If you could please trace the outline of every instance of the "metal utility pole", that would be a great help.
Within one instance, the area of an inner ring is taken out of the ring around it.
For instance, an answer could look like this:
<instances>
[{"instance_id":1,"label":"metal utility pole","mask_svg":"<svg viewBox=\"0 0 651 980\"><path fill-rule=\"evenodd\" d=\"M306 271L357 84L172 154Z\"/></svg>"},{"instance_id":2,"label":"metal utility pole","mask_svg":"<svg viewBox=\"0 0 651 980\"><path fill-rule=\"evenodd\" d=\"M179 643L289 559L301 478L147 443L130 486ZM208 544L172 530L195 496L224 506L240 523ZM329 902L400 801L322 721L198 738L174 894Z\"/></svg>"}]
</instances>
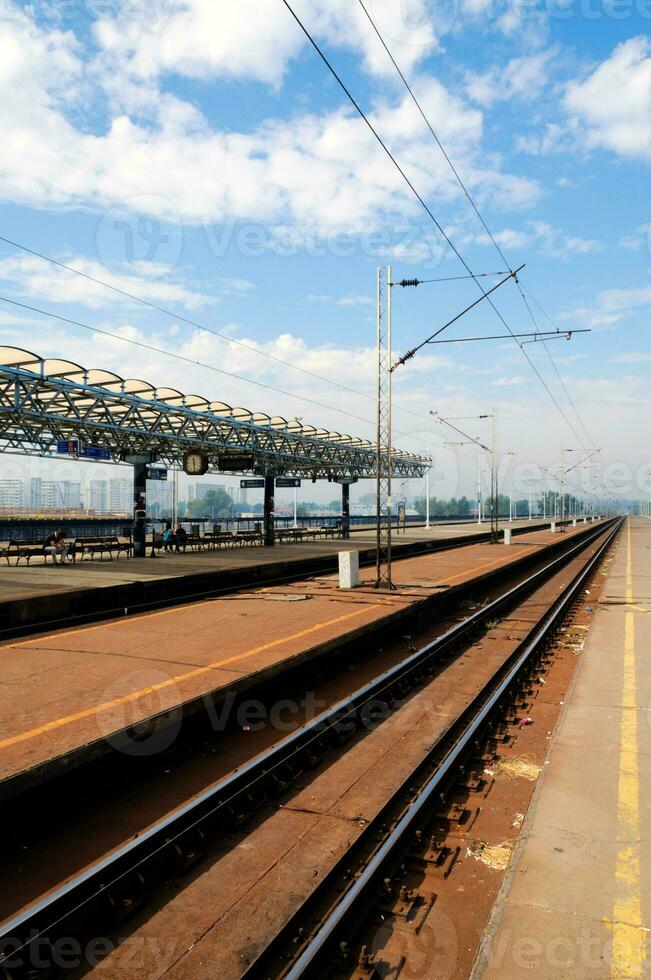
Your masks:
<instances>
[{"instance_id":1,"label":"metal utility pole","mask_svg":"<svg viewBox=\"0 0 651 980\"><path fill-rule=\"evenodd\" d=\"M426 472L426 520L425 527L430 528L430 493L429 466ZM428 415L427 420L426 436L427 454L428 459L431 459L430 446L430 420Z\"/></svg>"},{"instance_id":2,"label":"metal utility pole","mask_svg":"<svg viewBox=\"0 0 651 980\"><path fill-rule=\"evenodd\" d=\"M560 510L560 532L564 533L565 529L563 521L565 517L565 479L566 475L565 460L565 453L574 451L572 449L563 447L561 450L561 461L560 484L561 493Z\"/></svg>"},{"instance_id":3,"label":"metal utility pole","mask_svg":"<svg viewBox=\"0 0 651 980\"><path fill-rule=\"evenodd\" d=\"M391 293L391 267L378 267L377 274L377 481L376 500L377 522L376 561L376 588L392 589L391 564L391 527L392 511L391 488L392 465L391 452Z\"/></svg>"},{"instance_id":4,"label":"metal utility pole","mask_svg":"<svg viewBox=\"0 0 651 980\"><path fill-rule=\"evenodd\" d=\"M509 467L509 522L513 522L513 500L512 469L513 469L512 458ZM511 451L508 451L504 454L513 458L515 456L515 452Z\"/></svg>"},{"instance_id":5,"label":"metal utility pole","mask_svg":"<svg viewBox=\"0 0 651 980\"><path fill-rule=\"evenodd\" d=\"M491 416L492 421L491 444L491 540L494 544L499 538L499 516L498 512L499 506L499 441L498 418L498 409L494 406Z\"/></svg>"},{"instance_id":6,"label":"metal utility pole","mask_svg":"<svg viewBox=\"0 0 651 980\"><path fill-rule=\"evenodd\" d=\"M481 525L482 521L482 499L481 476L481 456L478 451L477 460L477 468L478 472L477 477L477 496L478 518L478 524Z\"/></svg>"}]
</instances>

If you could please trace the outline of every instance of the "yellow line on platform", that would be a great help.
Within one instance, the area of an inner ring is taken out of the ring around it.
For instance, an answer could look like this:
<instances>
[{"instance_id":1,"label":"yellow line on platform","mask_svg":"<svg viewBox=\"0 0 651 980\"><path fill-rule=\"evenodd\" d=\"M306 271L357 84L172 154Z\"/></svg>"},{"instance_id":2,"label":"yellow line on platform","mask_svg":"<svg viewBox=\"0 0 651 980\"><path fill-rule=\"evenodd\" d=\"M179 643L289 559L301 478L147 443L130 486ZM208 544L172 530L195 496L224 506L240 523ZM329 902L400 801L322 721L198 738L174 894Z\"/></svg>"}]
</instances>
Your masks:
<instances>
[{"instance_id":1,"label":"yellow line on platform","mask_svg":"<svg viewBox=\"0 0 651 980\"><path fill-rule=\"evenodd\" d=\"M255 655L277 646L293 641L361 615L365 612L380 608L380 604L368 605L330 620L319 623L299 631L207 665L179 675L174 676L150 686L81 711L53 720L33 729L0 740L0 749L6 748L46 733L74 722L91 717L102 711L128 703L181 682Z\"/></svg>"},{"instance_id":2,"label":"yellow line on platform","mask_svg":"<svg viewBox=\"0 0 651 980\"><path fill-rule=\"evenodd\" d=\"M466 577L482 570L502 564L507 565L540 550L538 546L532 546L524 552L520 551L513 555L512 561L506 561L510 556L502 554L500 558L473 567L451 576L446 577L444 582L439 584L451 584L457 579Z\"/></svg>"},{"instance_id":3,"label":"yellow line on platform","mask_svg":"<svg viewBox=\"0 0 651 980\"><path fill-rule=\"evenodd\" d=\"M648 931L642 925L641 891L639 787L635 629L634 611L630 606L633 602L633 588L630 517L627 523L626 599L629 606L625 615L624 660L618 792L619 850L617 854L615 873L617 893L612 916L612 947L610 977L618 980L643 976Z\"/></svg>"}]
</instances>

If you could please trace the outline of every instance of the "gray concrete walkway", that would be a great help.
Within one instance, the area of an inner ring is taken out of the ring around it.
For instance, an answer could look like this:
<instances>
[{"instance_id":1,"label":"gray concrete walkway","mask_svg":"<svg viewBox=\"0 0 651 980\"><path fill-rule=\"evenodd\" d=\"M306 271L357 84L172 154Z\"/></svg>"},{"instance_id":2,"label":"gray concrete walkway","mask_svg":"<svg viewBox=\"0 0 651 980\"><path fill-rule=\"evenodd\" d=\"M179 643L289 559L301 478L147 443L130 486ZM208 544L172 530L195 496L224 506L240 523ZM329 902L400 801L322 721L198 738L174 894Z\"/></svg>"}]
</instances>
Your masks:
<instances>
[{"instance_id":1,"label":"gray concrete walkway","mask_svg":"<svg viewBox=\"0 0 651 980\"><path fill-rule=\"evenodd\" d=\"M651 976L651 744L651 521L636 517L623 528L573 687L551 743L546 766L524 824L512 864L475 966L473 977L494 980L581 978L634 978Z\"/></svg>"}]
</instances>

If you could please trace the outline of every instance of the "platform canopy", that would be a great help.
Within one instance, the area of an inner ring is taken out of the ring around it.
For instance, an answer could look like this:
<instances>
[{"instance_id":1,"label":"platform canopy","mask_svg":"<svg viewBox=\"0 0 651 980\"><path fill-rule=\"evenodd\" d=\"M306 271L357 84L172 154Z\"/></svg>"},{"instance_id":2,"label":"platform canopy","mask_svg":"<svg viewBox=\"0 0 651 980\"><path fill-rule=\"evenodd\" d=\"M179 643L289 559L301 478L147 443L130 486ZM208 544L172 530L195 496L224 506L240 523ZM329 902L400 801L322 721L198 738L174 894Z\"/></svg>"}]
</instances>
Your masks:
<instances>
[{"instance_id":1,"label":"platform canopy","mask_svg":"<svg viewBox=\"0 0 651 980\"><path fill-rule=\"evenodd\" d=\"M219 473L218 456L230 452L251 453L254 461L249 472L309 476L313 478L374 477L377 469L377 448L372 442L357 437L258 412L135 379L126 379L101 368L88 369L67 360L45 358L18 348L0 347L0 451L15 451L31 455L57 455L57 441L77 439L83 445L106 449L117 462L126 455L147 454L169 466L181 466L185 451L200 448L208 454L210 471ZM430 459L393 449L390 457L395 478L422 477L430 465Z\"/></svg>"}]
</instances>

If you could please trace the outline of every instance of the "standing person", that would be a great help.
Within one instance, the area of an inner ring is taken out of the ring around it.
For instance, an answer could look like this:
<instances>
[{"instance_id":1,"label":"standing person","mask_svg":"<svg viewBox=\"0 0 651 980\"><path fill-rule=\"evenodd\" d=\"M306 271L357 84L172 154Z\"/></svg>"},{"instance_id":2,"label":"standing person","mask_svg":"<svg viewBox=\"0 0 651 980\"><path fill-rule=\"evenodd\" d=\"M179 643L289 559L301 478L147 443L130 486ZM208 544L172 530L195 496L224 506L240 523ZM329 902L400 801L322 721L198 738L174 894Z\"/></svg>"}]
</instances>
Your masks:
<instances>
[{"instance_id":1,"label":"standing person","mask_svg":"<svg viewBox=\"0 0 651 980\"><path fill-rule=\"evenodd\" d=\"M53 564L62 566L66 560L68 552L68 547L65 543L65 531L61 529L54 534L49 535L46 539L43 546L43 550L46 563L48 554L52 555ZM57 563L57 555L61 556Z\"/></svg>"}]
</instances>

